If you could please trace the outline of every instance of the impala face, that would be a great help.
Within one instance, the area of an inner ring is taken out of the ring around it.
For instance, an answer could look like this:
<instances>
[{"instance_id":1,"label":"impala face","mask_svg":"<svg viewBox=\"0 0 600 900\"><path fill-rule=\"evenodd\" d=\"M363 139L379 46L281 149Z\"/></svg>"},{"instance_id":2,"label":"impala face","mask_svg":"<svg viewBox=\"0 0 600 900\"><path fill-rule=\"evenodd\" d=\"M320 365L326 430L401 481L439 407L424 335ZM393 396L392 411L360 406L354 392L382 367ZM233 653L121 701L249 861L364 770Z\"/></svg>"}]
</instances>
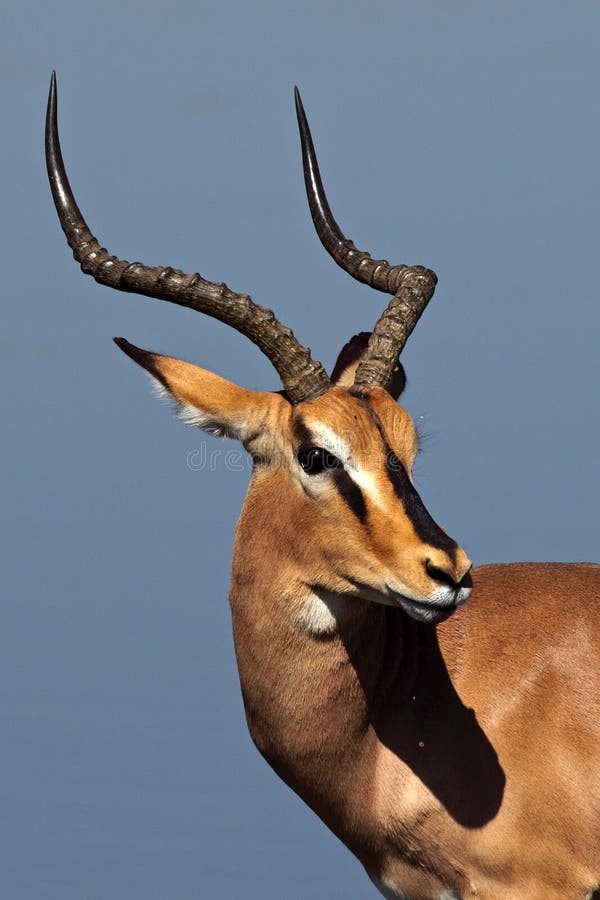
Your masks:
<instances>
[{"instance_id":1,"label":"impala face","mask_svg":"<svg viewBox=\"0 0 600 900\"><path fill-rule=\"evenodd\" d=\"M418 446L416 430L411 417L381 388L334 388L321 397L294 408L291 439L297 470L290 473L298 482L313 508L314 517L321 534L328 533L338 546L336 571L340 580L333 583L330 588L344 594L349 590L373 601L400 606L416 620L436 623L446 618L469 597L471 586L469 572L471 565L464 552L430 517L412 483L411 473Z\"/></svg>"},{"instance_id":2,"label":"impala face","mask_svg":"<svg viewBox=\"0 0 600 900\"><path fill-rule=\"evenodd\" d=\"M302 542L310 551L304 564L305 580L312 590L399 606L412 617L423 622L440 622L470 596L470 562L461 548L433 521L412 484L411 471L418 447L417 431L409 414L382 388L334 386L315 399L294 405L278 394L247 391L189 363L144 351L119 338L119 346L152 377L159 391L176 402L179 416L189 424L240 440L255 459L255 492L263 492L262 502L273 508L273 528L283 531L286 544ZM280 509L285 510L283 523L277 516Z\"/></svg>"},{"instance_id":3,"label":"impala face","mask_svg":"<svg viewBox=\"0 0 600 900\"><path fill-rule=\"evenodd\" d=\"M395 402L405 382L398 355L433 293L437 281L434 273L421 267L392 266L359 250L340 232L327 203L305 114L298 93L296 99L308 201L319 237L336 262L357 279L393 296L371 333L358 335L345 347L331 377L272 312L254 304L247 295L234 293L225 285L172 269L127 262L109 255L91 233L75 201L64 169L57 127L56 81L52 77L46 124L46 158L52 193L64 232L82 269L100 282L120 290L141 293L201 311L226 322L251 339L269 357L283 381L284 394L251 392L186 362L141 350L123 339L116 339L118 346L148 372L160 389L176 401L183 420L212 432L241 440L256 461L252 491L265 491L277 518L285 548L301 540L310 547L304 574L304 585L327 595L357 597L400 607L416 620L439 623L470 596L470 562L460 547L435 524L412 484L411 471L418 443L411 417Z\"/></svg>"}]
</instances>

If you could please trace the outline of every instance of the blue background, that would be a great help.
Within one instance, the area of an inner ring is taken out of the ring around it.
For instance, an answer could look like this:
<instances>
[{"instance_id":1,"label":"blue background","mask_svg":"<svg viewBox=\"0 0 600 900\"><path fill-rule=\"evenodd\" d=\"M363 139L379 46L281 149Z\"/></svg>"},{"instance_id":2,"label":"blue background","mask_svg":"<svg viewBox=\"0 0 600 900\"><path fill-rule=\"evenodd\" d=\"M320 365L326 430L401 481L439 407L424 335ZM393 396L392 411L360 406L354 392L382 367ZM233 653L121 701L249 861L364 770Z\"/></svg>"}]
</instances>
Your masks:
<instances>
[{"instance_id":1,"label":"blue background","mask_svg":"<svg viewBox=\"0 0 600 900\"><path fill-rule=\"evenodd\" d=\"M269 364L249 342L213 320L138 297L112 293L83 277L70 257L51 204L43 160L42 125L50 69L58 69L62 148L76 196L94 232L119 256L197 270L271 307L328 366L349 334L372 326L386 299L344 275L325 255L311 227L303 191L291 85L300 84L334 214L358 246L392 261L430 265L440 276L438 291L403 356L410 383L403 402L430 436L415 476L428 508L478 563L519 559L595 559L597 552L598 326L600 8L594 2L313 2L230 2L30 3L4 3L0 31L2 122L2 451L0 659L0 896L33 900L200 898L368 898L375 894L357 862L266 766L250 743L243 718L226 601L231 543L249 472L223 455L234 446L185 428L153 399L142 376L109 340L114 335L193 361L251 388L279 388Z\"/></svg>"}]
</instances>

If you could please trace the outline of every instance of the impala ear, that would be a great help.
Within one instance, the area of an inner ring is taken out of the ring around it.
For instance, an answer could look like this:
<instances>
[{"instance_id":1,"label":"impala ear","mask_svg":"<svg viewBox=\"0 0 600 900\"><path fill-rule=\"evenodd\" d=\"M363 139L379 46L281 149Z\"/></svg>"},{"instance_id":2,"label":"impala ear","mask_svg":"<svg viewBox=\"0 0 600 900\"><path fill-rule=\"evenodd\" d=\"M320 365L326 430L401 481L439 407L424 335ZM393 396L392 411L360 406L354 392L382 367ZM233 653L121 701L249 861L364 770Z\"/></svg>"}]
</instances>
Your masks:
<instances>
[{"instance_id":1,"label":"impala ear","mask_svg":"<svg viewBox=\"0 0 600 900\"><path fill-rule=\"evenodd\" d=\"M366 351L371 334L370 332L360 332L352 337L342 349L339 355L331 375L331 381L335 384L340 386L349 387L353 385L358 367ZM402 364L398 360L392 378L392 384L388 391L394 399L398 400L406 385L406 378Z\"/></svg>"},{"instance_id":2,"label":"impala ear","mask_svg":"<svg viewBox=\"0 0 600 900\"><path fill-rule=\"evenodd\" d=\"M120 349L143 368L152 380L158 395L170 397L176 404L176 415L187 424L199 427L214 435L238 439L244 443L270 430L269 426L275 425L283 408L290 405L277 394L247 390L206 370L187 362L141 349L122 338L114 338L115 342Z\"/></svg>"}]
</instances>

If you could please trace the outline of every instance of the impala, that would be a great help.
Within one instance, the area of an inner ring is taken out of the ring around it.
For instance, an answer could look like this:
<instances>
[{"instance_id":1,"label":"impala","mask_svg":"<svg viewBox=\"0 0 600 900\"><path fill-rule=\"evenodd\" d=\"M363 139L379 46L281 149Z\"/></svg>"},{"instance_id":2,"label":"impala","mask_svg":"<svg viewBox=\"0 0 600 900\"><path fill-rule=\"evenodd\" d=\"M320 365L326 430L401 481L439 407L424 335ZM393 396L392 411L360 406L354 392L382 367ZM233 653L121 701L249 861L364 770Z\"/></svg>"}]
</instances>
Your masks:
<instances>
[{"instance_id":1,"label":"impala","mask_svg":"<svg viewBox=\"0 0 600 900\"><path fill-rule=\"evenodd\" d=\"M387 898L486 898L490 900L576 900L600 898L600 565L535 563L487 566L473 570L464 550L433 521L412 484L411 471L418 443L412 419L397 402L405 381L398 356L434 290L437 277L428 269L376 261L345 238L328 207L303 106L296 92L305 181L312 218L321 241L334 260L354 278L393 297L369 335L359 334L346 345L331 376L269 311L225 286L173 269L130 263L109 255L92 236L76 204L63 165L57 129L56 82L52 76L47 117L46 156L53 197L68 242L83 271L104 285L169 301L216 317L249 337L270 359L283 382L283 392L249 391L192 364L138 348L119 337L116 342L176 404L184 421L213 433L239 439L255 461L235 540L230 597L236 653L248 726L256 746L277 773L356 855L381 893Z\"/></svg>"}]
</instances>

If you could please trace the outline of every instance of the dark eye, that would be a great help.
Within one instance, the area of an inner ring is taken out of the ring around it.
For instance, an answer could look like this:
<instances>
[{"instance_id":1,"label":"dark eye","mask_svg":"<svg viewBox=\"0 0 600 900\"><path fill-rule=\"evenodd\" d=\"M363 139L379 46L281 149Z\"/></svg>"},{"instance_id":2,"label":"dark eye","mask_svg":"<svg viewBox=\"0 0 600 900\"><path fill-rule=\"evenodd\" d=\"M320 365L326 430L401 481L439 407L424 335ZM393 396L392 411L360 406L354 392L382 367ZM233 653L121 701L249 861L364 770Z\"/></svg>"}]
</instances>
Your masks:
<instances>
[{"instance_id":1,"label":"dark eye","mask_svg":"<svg viewBox=\"0 0 600 900\"><path fill-rule=\"evenodd\" d=\"M307 474L314 475L321 473L326 470L336 469L341 466L340 460L335 456L323 448L317 447L310 447L298 453L297 458L300 465Z\"/></svg>"}]
</instances>

